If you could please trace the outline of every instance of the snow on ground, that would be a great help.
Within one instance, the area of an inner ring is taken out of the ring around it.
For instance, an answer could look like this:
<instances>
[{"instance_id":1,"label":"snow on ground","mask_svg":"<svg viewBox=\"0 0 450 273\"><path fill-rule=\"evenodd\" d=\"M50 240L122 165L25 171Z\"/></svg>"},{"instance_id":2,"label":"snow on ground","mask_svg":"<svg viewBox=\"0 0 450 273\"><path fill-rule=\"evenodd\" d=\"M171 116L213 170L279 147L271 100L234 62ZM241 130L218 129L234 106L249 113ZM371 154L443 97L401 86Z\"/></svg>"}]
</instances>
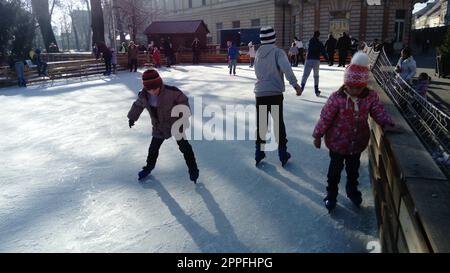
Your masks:
<instances>
[{"instance_id":1,"label":"snow on ground","mask_svg":"<svg viewBox=\"0 0 450 273\"><path fill-rule=\"evenodd\" d=\"M139 73L123 72L111 77L93 77L31 86L26 89L12 88L0 89L0 166L0 252L367 252L367 244L372 241L378 242L377 226L367 167L367 155L363 155L360 180L364 201L361 209L356 209L345 196L345 172L343 175L338 207L332 215L328 214L322 203L329 160L327 149L318 150L313 147L311 134L327 96L342 83L343 69L321 66L321 87L324 97L316 98L312 88L312 74L302 97L297 97L291 87L287 86L284 112L289 142L288 150L293 156L285 168L281 168L276 151L269 153L260 168L254 166L254 140L191 141L200 170L199 184L195 185L189 180L187 168L174 140L168 140L162 146L156 168L146 183L137 183L137 173L145 163L151 132L149 115L145 111L134 128L129 129L126 115L141 85ZM253 105L255 101L252 93L255 78L253 70L244 65L238 66L237 77L229 76L225 65L179 66L161 69L161 74L168 84L177 86L189 96L192 106L194 97L203 99L203 106L218 104L224 109L227 104ZM300 80L303 67L295 68L296 77Z\"/></svg>"}]
</instances>

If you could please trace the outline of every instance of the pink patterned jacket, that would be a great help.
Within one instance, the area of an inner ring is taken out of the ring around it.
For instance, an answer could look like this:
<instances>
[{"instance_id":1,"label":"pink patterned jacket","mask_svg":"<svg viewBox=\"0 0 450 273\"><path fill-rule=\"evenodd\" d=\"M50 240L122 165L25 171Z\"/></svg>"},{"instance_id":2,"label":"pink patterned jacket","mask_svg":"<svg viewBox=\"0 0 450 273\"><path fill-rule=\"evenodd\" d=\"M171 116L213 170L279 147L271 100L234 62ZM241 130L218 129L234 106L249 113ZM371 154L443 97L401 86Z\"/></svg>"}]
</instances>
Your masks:
<instances>
[{"instance_id":1,"label":"pink patterned jacket","mask_svg":"<svg viewBox=\"0 0 450 273\"><path fill-rule=\"evenodd\" d=\"M379 125L384 126L388 124L394 125L389 115L385 110L379 99L378 94L374 91L366 88L354 103L352 99L342 90L337 91L332 94L323 108L321 112L320 119L315 128L313 135L314 138L322 138L325 134L325 145L332 151L344 155L351 155L360 153L367 148L370 137L370 133L368 123L368 118L369 114Z\"/></svg>"}]
</instances>

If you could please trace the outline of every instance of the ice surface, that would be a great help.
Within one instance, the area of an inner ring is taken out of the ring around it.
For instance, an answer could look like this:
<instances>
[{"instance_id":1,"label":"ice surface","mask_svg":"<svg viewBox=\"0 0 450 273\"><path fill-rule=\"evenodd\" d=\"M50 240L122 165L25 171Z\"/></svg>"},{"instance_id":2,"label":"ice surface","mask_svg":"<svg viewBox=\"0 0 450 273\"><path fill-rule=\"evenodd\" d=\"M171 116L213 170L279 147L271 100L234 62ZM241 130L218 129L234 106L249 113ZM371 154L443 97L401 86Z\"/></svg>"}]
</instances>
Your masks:
<instances>
[{"instance_id":1,"label":"ice surface","mask_svg":"<svg viewBox=\"0 0 450 273\"><path fill-rule=\"evenodd\" d=\"M254 167L254 140L191 141L200 170L199 185L194 185L189 179L187 168L174 140L168 140L162 146L156 168L145 183L137 183L137 173L145 163L151 131L149 114L144 112L132 130L128 126L127 113L140 88L140 73L123 72L111 77L92 77L31 86L26 89L10 88L0 90L0 188L0 252L368 252L366 247L369 242L378 240L376 218L367 167L367 154L363 155L360 181L364 200L361 209L356 209L346 197L343 182L336 211L330 216L321 202L325 194L326 174L329 161L327 148L318 150L313 147L311 134L326 98L342 83L343 69L321 66L320 83L323 97L317 98L313 92L311 75L304 94L299 98L287 83L284 110L288 139L288 150L292 155L290 162L282 169L276 152L269 152L259 168ZM255 105L253 90L255 76L253 70L244 65L238 66L236 77L229 76L226 65L214 65L182 66L161 69L160 73L167 84L177 86L189 96L191 104L201 96L204 107L214 104L225 109L225 105ZM300 81L303 68L294 68L296 76Z\"/></svg>"}]
</instances>

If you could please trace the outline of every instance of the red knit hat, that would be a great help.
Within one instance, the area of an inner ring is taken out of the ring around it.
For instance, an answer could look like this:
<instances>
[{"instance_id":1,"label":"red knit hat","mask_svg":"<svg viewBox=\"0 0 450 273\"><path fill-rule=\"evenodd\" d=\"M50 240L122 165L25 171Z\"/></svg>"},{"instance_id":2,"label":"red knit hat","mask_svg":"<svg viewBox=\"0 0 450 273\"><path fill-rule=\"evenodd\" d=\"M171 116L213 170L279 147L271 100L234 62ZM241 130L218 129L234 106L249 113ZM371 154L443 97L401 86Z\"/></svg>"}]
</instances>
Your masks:
<instances>
[{"instance_id":1,"label":"red knit hat","mask_svg":"<svg viewBox=\"0 0 450 273\"><path fill-rule=\"evenodd\" d=\"M149 69L145 71L142 76L143 86L148 90L155 89L162 86L162 80L157 71L153 69Z\"/></svg>"},{"instance_id":2,"label":"red knit hat","mask_svg":"<svg viewBox=\"0 0 450 273\"><path fill-rule=\"evenodd\" d=\"M369 60L368 55L362 52L357 52L353 57L350 64L345 71L344 76L344 84L348 86L355 87L365 87L368 85L369 77L369 73L368 64Z\"/></svg>"}]
</instances>

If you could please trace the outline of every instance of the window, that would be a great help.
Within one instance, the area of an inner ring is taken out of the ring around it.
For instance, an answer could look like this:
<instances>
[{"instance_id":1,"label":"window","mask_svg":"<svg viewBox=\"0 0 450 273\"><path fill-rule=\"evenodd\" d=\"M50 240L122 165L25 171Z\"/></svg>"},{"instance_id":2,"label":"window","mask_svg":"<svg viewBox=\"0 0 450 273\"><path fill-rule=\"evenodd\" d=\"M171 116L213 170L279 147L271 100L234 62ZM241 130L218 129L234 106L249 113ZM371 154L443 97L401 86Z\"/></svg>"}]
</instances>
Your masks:
<instances>
[{"instance_id":1,"label":"window","mask_svg":"<svg viewBox=\"0 0 450 273\"><path fill-rule=\"evenodd\" d=\"M256 27L260 26L260 19L252 19L251 21L251 25L252 27Z\"/></svg>"},{"instance_id":2,"label":"window","mask_svg":"<svg viewBox=\"0 0 450 273\"><path fill-rule=\"evenodd\" d=\"M191 8L192 8L192 0L189 0L188 3L188 7Z\"/></svg>"},{"instance_id":3,"label":"window","mask_svg":"<svg viewBox=\"0 0 450 273\"><path fill-rule=\"evenodd\" d=\"M396 19L405 19L406 15L406 10L396 10Z\"/></svg>"},{"instance_id":4,"label":"window","mask_svg":"<svg viewBox=\"0 0 450 273\"><path fill-rule=\"evenodd\" d=\"M331 12L330 13L330 34L331 32L335 38L340 37L343 32L349 33L350 25L350 12L346 11L333 11ZM300 39L302 38L301 36Z\"/></svg>"},{"instance_id":5,"label":"window","mask_svg":"<svg viewBox=\"0 0 450 273\"><path fill-rule=\"evenodd\" d=\"M240 28L240 21L233 21L232 24L232 28Z\"/></svg>"},{"instance_id":6,"label":"window","mask_svg":"<svg viewBox=\"0 0 450 273\"><path fill-rule=\"evenodd\" d=\"M223 29L223 23L221 22L217 23L216 24L216 28L217 34L216 32L217 37L216 35L217 41L216 39L217 43L220 43L221 31L219 30Z\"/></svg>"},{"instance_id":7,"label":"window","mask_svg":"<svg viewBox=\"0 0 450 273\"><path fill-rule=\"evenodd\" d=\"M206 6L206 0L202 0L202 6Z\"/></svg>"},{"instance_id":8,"label":"window","mask_svg":"<svg viewBox=\"0 0 450 273\"><path fill-rule=\"evenodd\" d=\"M292 16L292 31L291 29L292 33L291 36L294 37L298 36L297 35L296 30L296 16Z\"/></svg>"},{"instance_id":9,"label":"window","mask_svg":"<svg viewBox=\"0 0 450 273\"><path fill-rule=\"evenodd\" d=\"M396 10L395 25L395 42L403 42L405 26L405 24L406 10Z\"/></svg>"}]
</instances>

